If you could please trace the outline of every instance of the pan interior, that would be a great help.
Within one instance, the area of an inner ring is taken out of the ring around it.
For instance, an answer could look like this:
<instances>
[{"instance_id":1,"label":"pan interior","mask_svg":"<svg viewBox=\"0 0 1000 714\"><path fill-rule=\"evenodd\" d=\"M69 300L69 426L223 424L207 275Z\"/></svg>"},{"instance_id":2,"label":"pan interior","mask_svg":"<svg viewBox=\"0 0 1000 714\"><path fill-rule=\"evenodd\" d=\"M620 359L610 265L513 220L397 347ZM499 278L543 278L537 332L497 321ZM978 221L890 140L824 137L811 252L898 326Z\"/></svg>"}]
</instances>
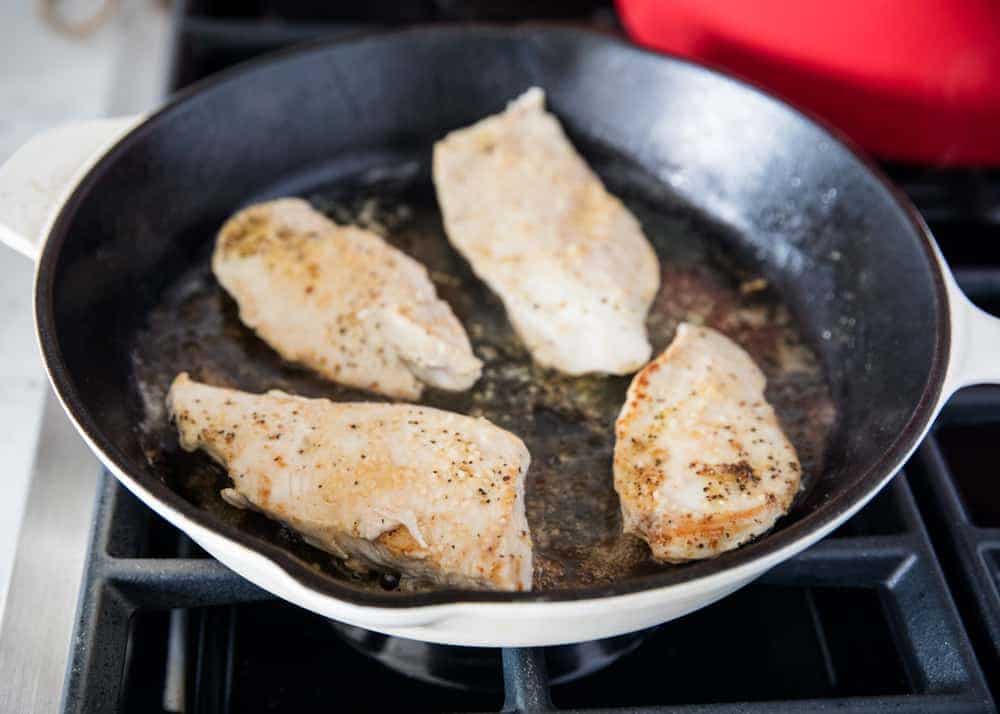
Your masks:
<instances>
[{"instance_id":1,"label":"pan interior","mask_svg":"<svg viewBox=\"0 0 1000 714\"><path fill-rule=\"evenodd\" d=\"M654 564L643 541L623 534L618 499L612 484L613 424L625 398L630 377L568 377L536 365L510 327L501 305L448 244L434 197L425 155L371 157L371 167L299 192L338 222L358 224L377 232L428 267L440 296L448 301L468 331L476 353L485 363L484 375L472 389L458 394L428 389L420 403L483 417L523 438L532 456L526 491L528 519L535 551L535 588L541 590L608 584L666 567ZM822 470L822 455L836 413L818 358L805 342L793 316L761 274L738 259L738 236L702 216L625 158L592 146L582 147L611 190L625 200L641 222L661 261L661 288L646 323L657 354L669 344L678 321L685 320L721 329L747 348L768 376L768 395L803 462L805 490ZM133 376L145 402L146 418L140 433L143 449L158 477L193 503L234 526L292 550L320 570L346 578L363 587L380 587L377 576L361 577L340 567L336 559L298 541L294 534L260 514L231 507L218 493L231 484L224 470L203 454L187 454L178 448L176 433L164 415L164 398L174 375L183 370L208 383L258 392L275 389L345 402L379 398L334 384L285 362L239 321L235 305L211 275L208 252L215 236L208 234L201 254L164 292L133 348ZM406 589L429 586L403 580ZM284 194L281 185L263 195Z\"/></svg>"},{"instance_id":2,"label":"pan interior","mask_svg":"<svg viewBox=\"0 0 1000 714\"><path fill-rule=\"evenodd\" d=\"M800 114L740 83L688 64L648 54L603 36L564 30L527 28L440 28L349 41L293 53L211 83L170 105L106 156L82 183L57 220L38 267L36 310L42 345L53 380L77 422L105 455L169 508L265 554L312 588L361 602L397 607L459 599L576 598L664 585L716 573L789 544L844 512L877 485L919 434L939 391L947 336L947 310L938 270L919 226L891 190L862 160ZM539 594L382 593L333 573L328 559L261 523L228 524L212 506L218 472L195 469L184 479L148 427L165 379L182 368L250 390L279 386L303 393L348 396L283 364L233 320L233 310L208 276L207 258L218 226L242 204L280 194L304 195L344 220L380 220L417 257L437 264L439 292L453 304L489 363L488 377L471 393L455 398L429 393L428 402L464 411L478 408L525 437L534 453L531 517L543 555ZM475 282L442 240L425 167L431 145L448 131L492 113L533 84L541 86L578 148L639 215L663 259L665 291L650 317L657 349L663 348L681 314L719 324L748 348L772 377L771 394L807 465L809 483L792 512L767 537L716 559L680 567L652 567L638 545L608 538L619 517L609 489L610 420L621 401L626 380L565 380L535 371L510 335L498 304ZM563 495L573 505L554 514L567 524L552 529L547 504ZM827 439L831 410L812 356L820 362L837 419ZM805 367L785 383L775 365L796 363ZM173 331L156 328L168 313L175 315ZM502 393L476 403L491 384ZM160 333L164 357L154 354Z\"/></svg>"}]
</instances>

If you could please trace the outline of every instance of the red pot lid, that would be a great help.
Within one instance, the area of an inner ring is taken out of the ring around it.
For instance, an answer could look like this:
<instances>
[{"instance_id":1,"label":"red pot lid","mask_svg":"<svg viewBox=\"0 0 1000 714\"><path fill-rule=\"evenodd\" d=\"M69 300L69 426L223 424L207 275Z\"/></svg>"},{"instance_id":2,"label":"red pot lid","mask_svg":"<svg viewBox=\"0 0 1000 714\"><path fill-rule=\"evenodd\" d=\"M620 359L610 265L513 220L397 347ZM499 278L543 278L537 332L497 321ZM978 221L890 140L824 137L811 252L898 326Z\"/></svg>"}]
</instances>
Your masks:
<instances>
[{"instance_id":1,"label":"red pot lid","mask_svg":"<svg viewBox=\"0 0 1000 714\"><path fill-rule=\"evenodd\" d=\"M1000 2L985 0L845 0L834 2L771 0L740 1L732 0L617 0L621 20L632 38L644 46L703 62L749 80L828 121L872 153L882 158L944 166L1000 165Z\"/></svg>"}]
</instances>

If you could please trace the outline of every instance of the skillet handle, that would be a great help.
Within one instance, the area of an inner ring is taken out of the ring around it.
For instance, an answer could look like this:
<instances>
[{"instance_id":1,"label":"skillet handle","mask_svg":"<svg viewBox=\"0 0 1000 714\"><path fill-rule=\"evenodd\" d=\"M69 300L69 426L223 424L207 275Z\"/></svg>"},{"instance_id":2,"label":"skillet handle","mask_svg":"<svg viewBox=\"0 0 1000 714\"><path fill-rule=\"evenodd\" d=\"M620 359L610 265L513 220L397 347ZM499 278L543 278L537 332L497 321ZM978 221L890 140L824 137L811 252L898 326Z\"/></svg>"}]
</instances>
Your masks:
<instances>
[{"instance_id":1,"label":"skillet handle","mask_svg":"<svg viewBox=\"0 0 1000 714\"><path fill-rule=\"evenodd\" d=\"M944 393L949 394L963 387L979 384L1000 384L1000 319L976 307L958 286L954 278L949 275L948 286L952 329L950 358Z\"/></svg>"},{"instance_id":2,"label":"skillet handle","mask_svg":"<svg viewBox=\"0 0 1000 714\"><path fill-rule=\"evenodd\" d=\"M15 152L0 168L0 241L33 260L37 259L51 225L76 185L102 155L145 117L139 116L81 121L48 130L33 138Z\"/></svg>"}]
</instances>

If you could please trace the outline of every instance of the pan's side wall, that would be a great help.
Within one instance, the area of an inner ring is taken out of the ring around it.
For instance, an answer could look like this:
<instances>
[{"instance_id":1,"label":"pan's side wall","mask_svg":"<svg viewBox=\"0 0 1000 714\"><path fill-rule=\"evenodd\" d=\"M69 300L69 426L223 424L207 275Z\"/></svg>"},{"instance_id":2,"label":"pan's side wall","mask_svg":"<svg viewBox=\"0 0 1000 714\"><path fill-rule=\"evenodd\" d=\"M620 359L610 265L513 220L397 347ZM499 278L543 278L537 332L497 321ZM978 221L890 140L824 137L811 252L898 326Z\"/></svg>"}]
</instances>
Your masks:
<instances>
[{"instance_id":1,"label":"pan's side wall","mask_svg":"<svg viewBox=\"0 0 1000 714\"><path fill-rule=\"evenodd\" d=\"M892 448L921 402L947 337L936 269L912 220L884 185L849 151L796 113L740 84L687 64L655 57L599 36L567 31L487 28L476 30L432 30L350 42L292 55L216 83L165 110L118 147L86 180L57 224L39 269L38 320L55 379L83 427L112 459L177 508L204 519L155 480L133 434L142 410L129 376L129 352L135 333L165 284L198 253L229 213L286 177L299 176L362 151L424 148L449 130L501 109L507 100L535 83L547 89L551 106L573 133L628 155L699 209L734 229L734 248L751 256L791 303L826 363L841 419L825 475L775 536L717 560L657 577L659 583L688 579L767 552L847 508L866 483L880 480L871 470Z\"/></svg>"}]
</instances>

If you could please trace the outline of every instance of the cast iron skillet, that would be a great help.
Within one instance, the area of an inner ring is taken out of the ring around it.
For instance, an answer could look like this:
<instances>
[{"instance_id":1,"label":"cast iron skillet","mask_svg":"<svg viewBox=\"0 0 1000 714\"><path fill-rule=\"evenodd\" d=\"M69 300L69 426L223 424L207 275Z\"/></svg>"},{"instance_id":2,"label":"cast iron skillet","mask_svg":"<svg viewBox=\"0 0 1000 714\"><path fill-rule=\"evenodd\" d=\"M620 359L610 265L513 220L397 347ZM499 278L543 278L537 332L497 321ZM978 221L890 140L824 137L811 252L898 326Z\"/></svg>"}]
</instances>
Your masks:
<instances>
[{"instance_id":1,"label":"cast iron skillet","mask_svg":"<svg viewBox=\"0 0 1000 714\"><path fill-rule=\"evenodd\" d=\"M883 485L921 438L943 398L950 349L949 280L928 232L913 209L873 166L808 118L756 89L697 65L650 54L601 35L560 29L482 28L424 29L305 48L248 64L187 90L110 149L79 183L52 225L37 268L36 309L41 346L53 383L75 423L108 465L161 512L254 551L276 564L299 586L348 604L392 610L439 604L580 601L648 591L699 580L789 555L846 517ZM586 157L613 156L643 175L663 197L718 232L730 253L753 274L764 277L792 312L805 341L820 358L838 416L821 468L791 514L764 538L720 557L679 568L656 568L621 579L525 593L454 591L384 592L317 570L287 550L194 506L169 486L143 449L138 427L146 417L133 362L137 342L148 329L151 311L201 259L223 220L249 199L285 193L307 194L316 187L409 157L425 166L433 141L498 109L534 84L546 89L549 104ZM265 577L240 570L267 588Z\"/></svg>"}]
</instances>

